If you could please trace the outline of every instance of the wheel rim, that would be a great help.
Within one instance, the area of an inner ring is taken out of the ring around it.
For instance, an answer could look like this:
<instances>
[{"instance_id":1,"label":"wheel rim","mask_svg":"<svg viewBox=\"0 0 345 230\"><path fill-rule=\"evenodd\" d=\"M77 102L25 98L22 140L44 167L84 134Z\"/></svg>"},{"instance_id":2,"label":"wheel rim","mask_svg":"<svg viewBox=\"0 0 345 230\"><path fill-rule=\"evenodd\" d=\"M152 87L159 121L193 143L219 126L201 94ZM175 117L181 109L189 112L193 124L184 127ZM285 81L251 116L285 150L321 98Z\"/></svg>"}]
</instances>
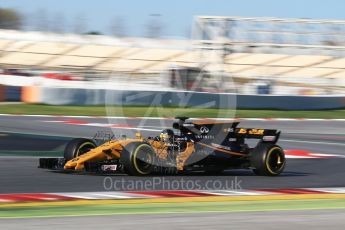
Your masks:
<instances>
[{"instance_id":1,"label":"wheel rim","mask_svg":"<svg viewBox=\"0 0 345 230\"><path fill-rule=\"evenodd\" d=\"M134 155L134 165L137 171L142 174L147 174L151 173L153 165L153 153L151 148L147 146L142 146L137 149Z\"/></svg>"},{"instance_id":2,"label":"wheel rim","mask_svg":"<svg viewBox=\"0 0 345 230\"><path fill-rule=\"evenodd\" d=\"M283 152L280 148L276 147L274 148L272 148L268 153L266 161L267 169L273 174L277 174L281 172L285 165L285 157Z\"/></svg>"},{"instance_id":3,"label":"wheel rim","mask_svg":"<svg viewBox=\"0 0 345 230\"><path fill-rule=\"evenodd\" d=\"M95 145L94 144L90 142L85 142L87 143L83 143L82 146L81 144L76 153L76 157L84 154L94 148L95 148Z\"/></svg>"}]
</instances>

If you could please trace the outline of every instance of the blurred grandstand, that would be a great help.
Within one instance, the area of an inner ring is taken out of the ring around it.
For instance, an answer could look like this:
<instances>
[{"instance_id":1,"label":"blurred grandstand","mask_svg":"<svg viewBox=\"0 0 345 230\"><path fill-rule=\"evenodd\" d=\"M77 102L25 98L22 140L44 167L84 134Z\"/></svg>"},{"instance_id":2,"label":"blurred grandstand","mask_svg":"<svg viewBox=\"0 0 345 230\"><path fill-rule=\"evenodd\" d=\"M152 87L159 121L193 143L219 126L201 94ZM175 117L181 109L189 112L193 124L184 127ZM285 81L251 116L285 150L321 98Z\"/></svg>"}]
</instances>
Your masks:
<instances>
[{"instance_id":1,"label":"blurred grandstand","mask_svg":"<svg viewBox=\"0 0 345 230\"><path fill-rule=\"evenodd\" d=\"M173 83L174 73L187 74L190 79L201 70L206 71L205 80L197 89L203 91L234 92L246 94L277 94L300 95L343 94L345 90L345 21L294 19L225 17L196 17L194 24L192 40L181 40L134 38L117 38L100 35L55 34L44 32L27 32L8 30L0 30L0 64L3 74L0 78L0 84L15 85L42 85L47 84L66 87L79 87L106 88L113 87L106 82L111 75L114 84L137 89L163 89L170 90L180 86ZM214 81L213 72L222 73L222 77L218 79L218 86ZM19 80L14 80L13 75L20 76ZM179 88L189 89L187 84ZM211 87L214 83L218 87Z\"/></svg>"}]
</instances>

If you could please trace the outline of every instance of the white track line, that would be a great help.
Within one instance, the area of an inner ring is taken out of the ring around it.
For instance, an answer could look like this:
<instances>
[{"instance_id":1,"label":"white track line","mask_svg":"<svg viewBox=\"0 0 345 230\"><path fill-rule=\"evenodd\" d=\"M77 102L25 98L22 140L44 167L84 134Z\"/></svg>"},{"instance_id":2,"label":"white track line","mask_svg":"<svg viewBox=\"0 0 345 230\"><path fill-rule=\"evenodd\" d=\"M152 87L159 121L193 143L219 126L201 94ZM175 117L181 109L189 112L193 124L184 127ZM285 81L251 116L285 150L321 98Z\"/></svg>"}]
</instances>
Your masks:
<instances>
[{"instance_id":1,"label":"white track line","mask_svg":"<svg viewBox=\"0 0 345 230\"><path fill-rule=\"evenodd\" d=\"M156 132L160 132L163 130L161 129L152 129L137 127L110 127L108 128L117 129L121 129L130 130L134 130L149 131Z\"/></svg>"},{"instance_id":2,"label":"white track line","mask_svg":"<svg viewBox=\"0 0 345 230\"><path fill-rule=\"evenodd\" d=\"M93 123L75 124L65 123L65 121L44 121L42 122L53 123L59 123L67 125L71 125L86 126L101 127L105 127L115 129L135 130L147 131L160 132L165 127L163 127L159 129L154 129L149 127L155 127L153 126L148 126L130 127L126 127L118 126L117 128L116 124L100 123Z\"/></svg>"},{"instance_id":3,"label":"white track line","mask_svg":"<svg viewBox=\"0 0 345 230\"><path fill-rule=\"evenodd\" d=\"M345 187L340 187L336 188L315 188L311 190L317 191L331 193L345 193Z\"/></svg>"},{"instance_id":4,"label":"white track line","mask_svg":"<svg viewBox=\"0 0 345 230\"><path fill-rule=\"evenodd\" d=\"M281 139L278 141L283 142L287 142L304 143L313 144L326 145L330 145L345 146L345 143L328 142L314 141L304 141L300 140L286 139Z\"/></svg>"},{"instance_id":5,"label":"white track line","mask_svg":"<svg viewBox=\"0 0 345 230\"><path fill-rule=\"evenodd\" d=\"M242 191L228 190L224 190L226 191L198 191L207 194L215 195L220 196L233 196L250 195L265 195L270 193L259 192L246 190Z\"/></svg>"}]
</instances>

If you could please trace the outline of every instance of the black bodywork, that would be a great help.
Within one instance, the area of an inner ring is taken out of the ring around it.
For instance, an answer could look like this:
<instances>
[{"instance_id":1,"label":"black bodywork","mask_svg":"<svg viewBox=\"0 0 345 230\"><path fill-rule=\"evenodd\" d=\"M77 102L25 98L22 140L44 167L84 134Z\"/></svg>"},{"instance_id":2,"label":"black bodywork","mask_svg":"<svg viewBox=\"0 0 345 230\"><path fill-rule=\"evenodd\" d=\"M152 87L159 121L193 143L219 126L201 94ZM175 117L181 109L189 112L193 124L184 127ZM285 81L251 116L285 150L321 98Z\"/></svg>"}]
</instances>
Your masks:
<instances>
[{"instance_id":1,"label":"black bodywork","mask_svg":"<svg viewBox=\"0 0 345 230\"><path fill-rule=\"evenodd\" d=\"M245 168L250 168L250 155L252 148L246 143L246 139L256 139L257 143L264 142L276 144L280 136L280 131L272 129L242 128L238 126L240 122L220 122L208 121L198 122L186 121L188 117L177 117L178 121L173 124L173 128L179 133L175 138L176 143L175 146L181 146L177 149L180 151L183 150L184 141L194 141L196 153L189 158L187 162L187 169L205 169Z\"/></svg>"}]
</instances>

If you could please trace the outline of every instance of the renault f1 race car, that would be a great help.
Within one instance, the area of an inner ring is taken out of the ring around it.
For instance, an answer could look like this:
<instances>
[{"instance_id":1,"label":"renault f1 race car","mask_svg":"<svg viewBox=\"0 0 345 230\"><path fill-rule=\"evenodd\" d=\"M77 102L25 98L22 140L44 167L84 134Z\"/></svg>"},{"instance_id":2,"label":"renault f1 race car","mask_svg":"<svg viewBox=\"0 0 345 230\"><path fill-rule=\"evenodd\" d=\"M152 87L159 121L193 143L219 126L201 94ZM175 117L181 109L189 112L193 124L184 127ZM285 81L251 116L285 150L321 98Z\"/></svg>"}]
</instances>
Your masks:
<instances>
[{"instance_id":1,"label":"renault f1 race car","mask_svg":"<svg viewBox=\"0 0 345 230\"><path fill-rule=\"evenodd\" d=\"M110 173L123 172L130 175L143 176L157 173L161 174L171 172L178 173L192 171L202 171L208 173L220 173L227 169L252 169L255 174L267 176L277 176L283 171L286 163L284 152L282 148L276 144L280 135L280 131L268 129L242 128L237 127L240 122L217 122L201 121L188 122L186 117L179 117L177 122L173 123L173 129L167 129L162 131L159 136L144 138L140 133L136 133L136 138L129 138L124 136L106 141L98 145L94 140L81 138L73 139L66 145L63 158L39 158L39 167L53 170L97 172L102 173ZM245 141L247 139L257 139L256 147L250 147Z\"/></svg>"}]
</instances>

